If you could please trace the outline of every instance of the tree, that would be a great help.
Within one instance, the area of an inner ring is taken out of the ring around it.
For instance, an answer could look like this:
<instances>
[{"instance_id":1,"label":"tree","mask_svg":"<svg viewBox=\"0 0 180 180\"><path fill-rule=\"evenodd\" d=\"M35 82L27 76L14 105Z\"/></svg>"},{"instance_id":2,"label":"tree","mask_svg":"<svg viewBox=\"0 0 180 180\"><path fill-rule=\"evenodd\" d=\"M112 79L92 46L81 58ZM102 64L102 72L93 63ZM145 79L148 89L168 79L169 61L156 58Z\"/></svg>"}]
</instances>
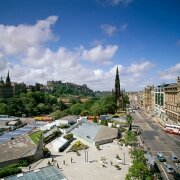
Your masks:
<instances>
[{"instance_id":1,"label":"tree","mask_svg":"<svg viewBox=\"0 0 180 180\"><path fill-rule=\"evenodd\" d=\"M97 118L98 117L94 116L93 122L95 123L99 122L97 120Z\"/></svg>"},{"instance_id":2,"label":"tree","mask_svg":"<svg viewBox=\"0 0 180 180\"><path fill-rule=\"evenodd\" d=\"M140 149L133 149L135 150L131 151L131 155L133 159L133 164L129 169L129 171L126 177L126 180L136 179L139 180L149 180L153 179L153 174L149 171L147 166L145 157L144 156L144 151Z\"/></svg>"},{"instance_id":3,"label":"tree","mask_svg":"<svg viewBox=\"0 0 180 180\"><path fill-rule=\"evenodd\" d=\"M8 106L4 103L0 103L0 114L7 114L7 110Z\"/></svg>"},{"instance_id":4,"label":"tree","mask_svg":"<svg viewBox=\"0 0 180 180\"><path fill-rule=\"evenodd\" d=\"M54 120L58 119L67 115L66 111L62 111L58 110L56 111L51 114Z\"/></svg>"},{"instance_id":5,"label":"tree","mask_svg":"<svg viewBox=\"0 0 180 180\"><path fill-rule=\"evenodd\" d=\"M125 138L125 144L128 145L132 145L136 143L137 142L137 138L135 133L131 131L126 131Z\"/></svg>"},{"instance_id":6,"label":"tree","mask_svg":"<svg viewBox=\"0 0 180 180\"><path fill-rule=\"evenodd\" d=\"M98 101L96 102L91 106L90 113L95 116L97 116L101 115L101 111L102 113L101 109L100 102Z\"/></svg>"},{"instance_id":7,"label":"tree","mask_svg":"<svg viewBox=\"0 0 180 180\"><path fill-rule=\"evenodd\" d=\"M131 126L130 125L132 122L132 116L129 114L127 114L126 117L125 116L127 126Z\"/></svg>"},{"instance_id":8,"label":"tree","mask_svg":"<svg viewBox=\"0 0 180 180\"><path fill-rule=\"evenodd\" d=\"M105 126L109 125L108 124L107 120L101 120L101 123L100 124Z\"/></svg>"},{"instance_id":9,"label":"tree","mask_svg":"<svg viewBox=\"0 0 180 180\"><path fill-rule=\"evenodd\" d=\"M152 178L152 174L150 172L147 167L147 165L142 162L134 162L132 166L129 169L129 171L126 177L126 180L136 179L139 180L144 180Z\"/></svg>"},{"instance_id":10,"label":"tree","mask_svg":"<svg viewBox=\"0 0 180 180\"><path fill-rule=\"evenodd\" d=\"M80 115L80 114L82 110L82 104L78 103L74 104L70 107L70 113L73 115Z\"/></svg>"}]
</instances>

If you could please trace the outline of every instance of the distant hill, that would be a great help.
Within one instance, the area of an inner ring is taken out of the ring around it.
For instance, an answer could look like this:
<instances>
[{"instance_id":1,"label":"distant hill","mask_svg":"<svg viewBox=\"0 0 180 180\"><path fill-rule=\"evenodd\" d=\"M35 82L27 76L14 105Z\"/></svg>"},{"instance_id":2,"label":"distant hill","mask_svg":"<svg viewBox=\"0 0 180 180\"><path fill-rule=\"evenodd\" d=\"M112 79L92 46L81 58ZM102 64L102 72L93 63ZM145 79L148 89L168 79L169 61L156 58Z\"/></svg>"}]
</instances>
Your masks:
<instances>
[{"instance_id":1,"label":"distant hill","mask_svg":"<svg viewBox=\"0 0 180 180\"><path fill-rule=\"evenodd\" d=\"M79 85L72 83L63 83L60 81L47 81L47 86L48 90L54 94L54 95L59 96L67 95L84 96L93 96L95 95L94 91L89 88L88 88L86 84L80 85Z\"/></svg>"}]
</instances>

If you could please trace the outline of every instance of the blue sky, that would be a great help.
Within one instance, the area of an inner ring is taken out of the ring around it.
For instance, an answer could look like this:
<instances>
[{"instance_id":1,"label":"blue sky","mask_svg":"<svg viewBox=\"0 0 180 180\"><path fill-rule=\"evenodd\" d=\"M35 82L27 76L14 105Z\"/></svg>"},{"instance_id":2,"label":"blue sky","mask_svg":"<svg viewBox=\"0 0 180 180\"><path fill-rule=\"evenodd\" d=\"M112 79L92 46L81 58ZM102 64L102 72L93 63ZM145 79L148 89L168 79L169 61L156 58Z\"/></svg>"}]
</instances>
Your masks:
<instances>
[{"instance_id":1,"label":"blue sky","mask_svg":"<svg viewBox=\"0 0 180 180\"><path fill-rule=\"evenodd\" d=\"M114 87L115 70L118 65L120 72L121 86L128 91L137 90L142 90L146 85L151 84L158 85L164 82L175 82L180 70L180 0L158 0L154 1L150 0L60 0L19 0L15 1L11 0L2 0L0 8L0 74L4 79L9 68L12 81L23 82L30 84L37 82L45 84L47 80L59 80L71 82L79 84L86 84L94 90L110 90Z\"/></svg>"}]
</instances>

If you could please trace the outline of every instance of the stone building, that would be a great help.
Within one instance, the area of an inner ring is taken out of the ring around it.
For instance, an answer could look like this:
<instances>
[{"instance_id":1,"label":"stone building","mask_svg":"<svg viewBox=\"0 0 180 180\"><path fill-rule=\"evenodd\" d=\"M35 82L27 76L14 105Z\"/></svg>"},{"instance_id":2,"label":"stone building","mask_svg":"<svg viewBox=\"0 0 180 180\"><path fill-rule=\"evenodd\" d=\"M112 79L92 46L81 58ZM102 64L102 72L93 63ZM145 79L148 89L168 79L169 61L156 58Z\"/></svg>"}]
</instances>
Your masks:
<instances>
[{"instance_id":1,"label":"stone building","mask_svg":"<svg viewBox=\"0 0 180 180\"><path fill-rule=\"evenodd\" d=\"M165 96L165 106L166 116L168 123L176 124L180 124L180 77L178 77L177 82L178 83L168 84L170 85L164 88Z\"/></svg>"},{"instance_id":2,"label":"stone building","mask_svg":"<svg viewBox=\"0 0 180 180\"><path fill-rule=\"evenodd\" d=\"M147 86L146 88L145 86L144 92L143 103L143 107L149 112L153 110L154 108L154 86Z\"/></svg>"},{"instance_id":3,"label":"stone building","mask_svg":"<svg viewBox=\"0 0 180 180\"><path fill-rule=\"evenodd\" d=\"M170 84L164 84L160 85L154 88L154 115L159 118L160 118L164 121L166 121L166 117L165 104L165 95L164 88L168 86Z\"/></svg>"}]
</instances>

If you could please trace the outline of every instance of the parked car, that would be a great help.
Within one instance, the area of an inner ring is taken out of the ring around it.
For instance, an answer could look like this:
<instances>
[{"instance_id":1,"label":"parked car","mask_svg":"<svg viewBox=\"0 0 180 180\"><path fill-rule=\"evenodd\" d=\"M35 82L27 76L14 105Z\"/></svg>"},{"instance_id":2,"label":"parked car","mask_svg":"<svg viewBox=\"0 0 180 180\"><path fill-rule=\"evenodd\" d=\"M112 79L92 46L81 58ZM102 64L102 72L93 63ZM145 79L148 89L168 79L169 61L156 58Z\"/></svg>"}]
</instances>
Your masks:
<instances>
[{"instance_id":1,"label":"parked car","mask_svg":"<svg viewBox=\"0 0 180 180\"><path fill-rule=\"evenodd\" d=\"M165 164L166 171L169 173L174 173L175 171L171 164Z\"/></svg>"},{"instance_id":2,"label":"parked car","mask_svg":"<svg viewBox=\"0 0 180 180\"><path fill-rule=\"evenodd\" d=\"M179 161L179 160L175 154L171 154L173 155L170 155L171 160L175 163L178 163Z\"/></svg>"},{"instance_id":3,"label":"parked car","mask_svg":"<svg viewBox=\"0 0 180 180\"><path fill-rule=\"evenodd\" d=\"M180 180L180 173L176 172L173 174L174 179L176 180Z\"/></svg>"},{"instance_id":4,"label":"parked car","mask_svg":"<svg viewBox=\"0 0 180 180\"><path fill-rule=\"evenodd\" d=\"M158 152L157 155L157 159L161 162L165 162L166 160L163 154L164 153Z\"/></svg>"}]
</instances>

